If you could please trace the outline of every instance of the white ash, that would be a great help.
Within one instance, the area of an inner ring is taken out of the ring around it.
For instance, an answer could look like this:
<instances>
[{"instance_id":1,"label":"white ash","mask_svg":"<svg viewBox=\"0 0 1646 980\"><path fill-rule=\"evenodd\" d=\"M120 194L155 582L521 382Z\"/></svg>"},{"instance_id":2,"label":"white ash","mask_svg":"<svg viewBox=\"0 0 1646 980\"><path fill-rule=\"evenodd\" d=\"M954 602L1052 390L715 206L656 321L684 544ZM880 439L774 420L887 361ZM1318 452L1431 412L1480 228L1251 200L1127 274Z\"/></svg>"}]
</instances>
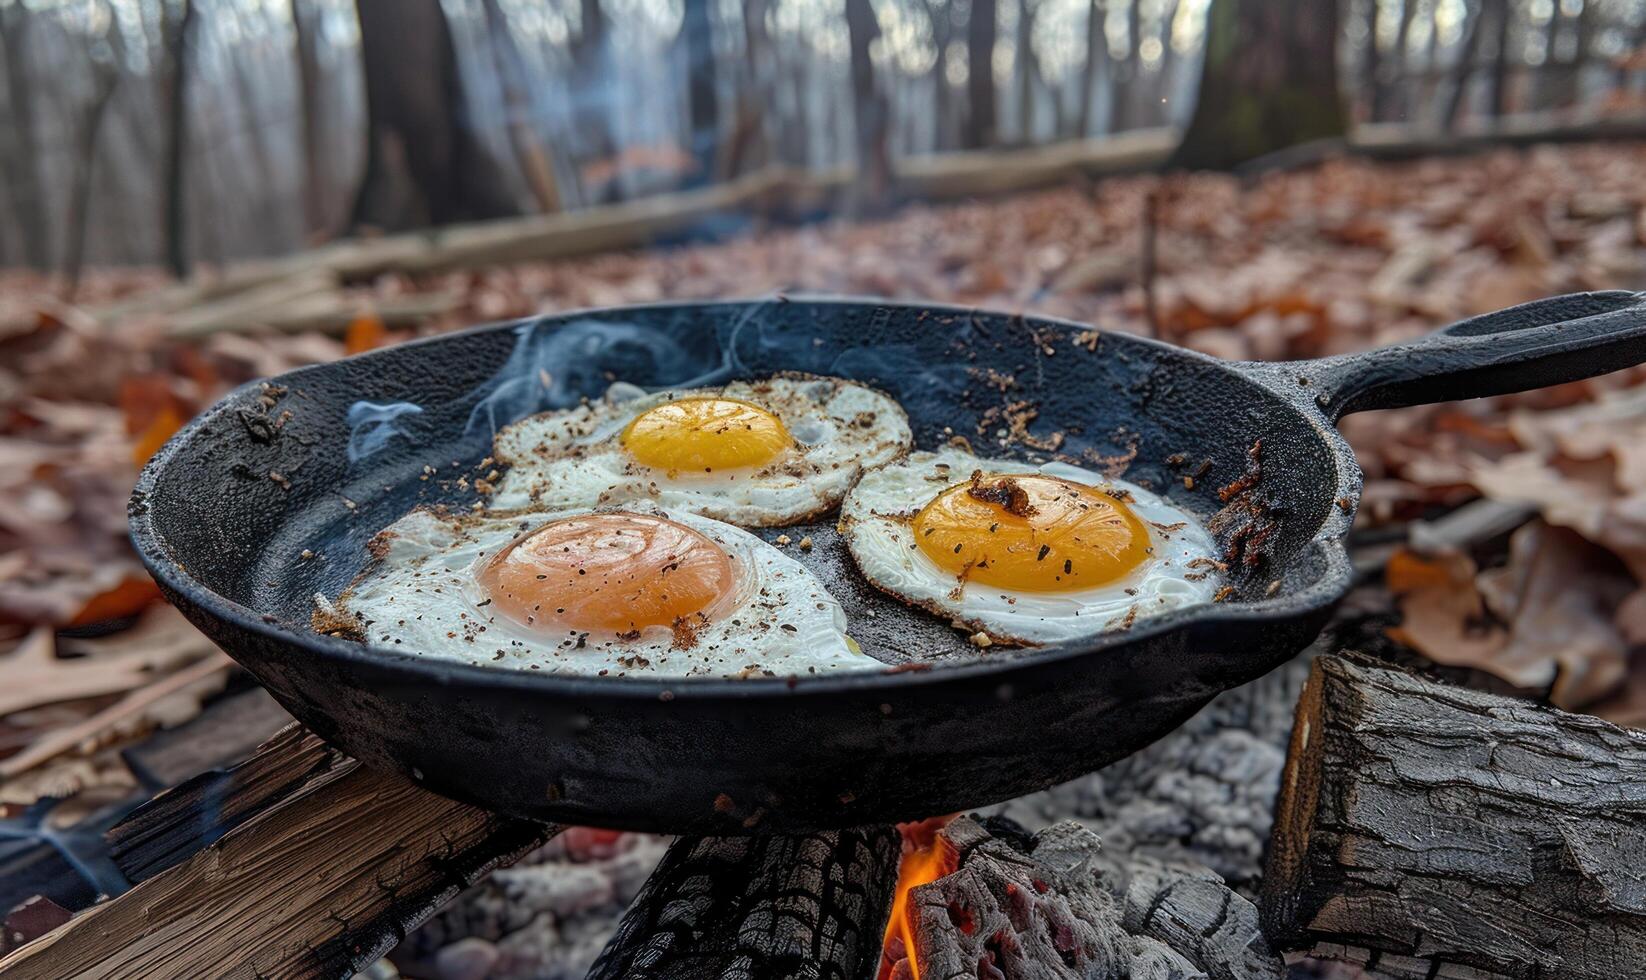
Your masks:
<instances>
[{"instance_id":1,"label":"white ash","mask_svg":"<svg viewBox=\"0 0 1646 980\"><path fill-rule=\"evenodd\" d=\"M615 928L622 913L665 852L668 838L624 832L611 840L595 839L584 829L572 829L510 867L493 872L486 881L465 891L410 935L391 956L405 974L429 980L573 980L584 976Z\"/></svg>"},{"instance_id":2,"label":"white ash","mask_svg":"<svg viewBox=\"0 0 1646 980\"><path fill-rule=\"evenodd\" d=\"M1032 831L1071 818L1099 834L1109 852L1147 855L1164 861L1200 864L1214 870L1238 890L1250 891L1259 881L1295 707L1314 649L1262 678L1224 694L1174 732L1149 747L1098 772L1044 791L984 809L985 814L1007 816Z\"/></svg>"}]
</instances>

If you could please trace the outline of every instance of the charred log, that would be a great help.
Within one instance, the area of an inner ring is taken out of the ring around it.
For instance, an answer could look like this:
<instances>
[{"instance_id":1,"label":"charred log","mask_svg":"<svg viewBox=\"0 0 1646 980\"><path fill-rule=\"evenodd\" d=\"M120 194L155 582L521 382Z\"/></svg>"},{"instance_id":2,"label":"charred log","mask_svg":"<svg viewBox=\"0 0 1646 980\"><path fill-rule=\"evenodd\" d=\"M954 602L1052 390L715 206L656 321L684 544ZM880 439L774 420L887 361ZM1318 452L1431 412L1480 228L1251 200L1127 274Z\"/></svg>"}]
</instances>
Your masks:
<instances>
[{"instance_id":1,"label":"charred log","mask_svg":"<svg viewBox=\"0 0 1646 980\"><path fill-rule=\"evenodd\" d=\"M884 827L796 836L733 838L683 838L671 846L588 975L590 980L656 978L675 980L801 976L849 978L864 975L880 955L883 928L897 874L900 839L894 828Z\"/></svg>"},{"instance_id":2,"label":"charred log","mask_svg":"<svg viewBox=\"0 0 1646 980\"><path fill-rule=\"evenodd\" d=\"M973 976L1019 980L1098 977L1115 978L1211 977L1220 980L1277 980L1285 973L1259 931L1257 909L1206 868L1141 859L1132 860L1103 853L1099 837L1072 821L1058 823L1029 838L989 831L969 818L959 818L942 833L958 855L958 871L911 890L911 913L920 976ZM889 975L895 980L911 975L907 962L892 962Z\"/></svg>"},{"instance_id":3,"label":"charred log","mask_svg":"<svg viewBox=\"0 0 1646 980\"><path fill-rule=\"evenodd\" d=\"M1585 980L1637 975L1646 958L1646 891L1637 864L1646 844L1646 734L1512 699L1436 684L1391 670L1325 657L1316 663L1297 710L1262 893L1264 925L1274 941L1340 958L1375 960L1380 971L1395 976L1472 976Z\"/></svg>"}]
</instances>

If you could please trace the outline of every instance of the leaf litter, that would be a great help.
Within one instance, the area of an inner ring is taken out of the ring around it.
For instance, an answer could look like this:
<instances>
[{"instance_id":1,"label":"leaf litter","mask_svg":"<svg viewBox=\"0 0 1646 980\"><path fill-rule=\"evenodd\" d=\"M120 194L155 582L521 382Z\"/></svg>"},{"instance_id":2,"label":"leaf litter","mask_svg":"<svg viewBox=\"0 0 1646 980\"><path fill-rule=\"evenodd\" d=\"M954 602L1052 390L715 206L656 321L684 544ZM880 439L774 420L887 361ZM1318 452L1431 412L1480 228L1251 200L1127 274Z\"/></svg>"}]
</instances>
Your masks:
<instances>
[{"instance_id":1,"label":"leaf litter","mask_svg":"<svg viewBox=\"0 0 1646 980\"><path fill-rule=\"evenodd\" d=\"M103 710L115 699L201 662L206 654L172 657L144 629L159 598L126 543L125 501L140 464L189 417L243 381L476 322L608 304L807 292L927 299L1057 316L1162 338L1225 358L1282 360L1332 355L1412 338L1450 321L1556 292L1646 286L1646 147L1633 142L1529 148L1391 164L1348 159L1244 182L1220 175L1142 176L949 206L912 205L885 219L770 229L731 241L435 273L386 272L331 288L355 315L318 329L278 320L278 310L249 314L230 328L201 319L198 306L228 279L215 272L182 287L151 270L91 270L73 307L53 299L53 283L27 272L0 272L0 656L29 666L28 685L11 684L0 720L0 759ZM1646 634L1646 401L1638 369L1533 393L1349 417L1342 425L1367 474L1361 524L1390 524L1430 516L1480 496L1533 502L1541 519L1516 535L1501 569L1472 567L1476 556L1454 556L1399 589L1405 640L1436 659L1461 660L1569 704L1646 722L1646 668L1638 655ZM409 296L450 297L427 316L388 325L375 311ZM1158 194L1153 290L1140 281L1144 200ZM105 630L97 644L50 640L57 630ZM77 679L92 665L109 678L95 685Z\"/></svg>"}]
</instances>

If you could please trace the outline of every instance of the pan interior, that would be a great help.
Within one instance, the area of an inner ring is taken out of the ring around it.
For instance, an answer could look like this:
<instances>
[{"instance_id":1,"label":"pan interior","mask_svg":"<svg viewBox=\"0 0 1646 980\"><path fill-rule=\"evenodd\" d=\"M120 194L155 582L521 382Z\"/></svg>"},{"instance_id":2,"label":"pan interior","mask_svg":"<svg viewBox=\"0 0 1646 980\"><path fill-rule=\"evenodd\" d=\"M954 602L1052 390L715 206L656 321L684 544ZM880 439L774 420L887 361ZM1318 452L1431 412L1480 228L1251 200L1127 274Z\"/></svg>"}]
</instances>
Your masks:
<instances>
[{"instance_id":1,"label":"pan interior","mask_svg":"<svg viewBox=\"0 0 1646 980\"><path fill-rule=\"evenodd\" d=\"M979 454L1043 461L1053 455L1024 441L1050 445L1079 466L1124 468L1124 478L1161 493L1204 520L1226 505L1216 492L1248 471L1248 449L1261 438L1262 479L1257 494L1274 529L1266 541L1267 564L1237 576L1234 602L1281 599L1318 581L1325 562L1309 544L1333 510L1340 482L1333 445L1294 403L1212 360L1118 334L1095 334L1070 323L943 308L834 301L765 301L606 310L468 331L304 370L236 393L165 453L148 504L161 537L189 575L219 594L299 630L308 630L315 593L336 596L361 568L369 536L421 503L468 509L477 501L473 478L487 475L493 426L599 395L615 380L651 387L692 386L791 370L836 375L876 385L898 399L908 413L918 448L935 448L963 436ZM812 537L812 550L784 549L809 567L844 604L855 636L867 652L887 662L975 659L979 655L960 632L863 584L829 516L819 523L760 532L765 539ZM1011 417L1026 422L1016 438L1007 433Z\"/></svg>"}]
</instances>

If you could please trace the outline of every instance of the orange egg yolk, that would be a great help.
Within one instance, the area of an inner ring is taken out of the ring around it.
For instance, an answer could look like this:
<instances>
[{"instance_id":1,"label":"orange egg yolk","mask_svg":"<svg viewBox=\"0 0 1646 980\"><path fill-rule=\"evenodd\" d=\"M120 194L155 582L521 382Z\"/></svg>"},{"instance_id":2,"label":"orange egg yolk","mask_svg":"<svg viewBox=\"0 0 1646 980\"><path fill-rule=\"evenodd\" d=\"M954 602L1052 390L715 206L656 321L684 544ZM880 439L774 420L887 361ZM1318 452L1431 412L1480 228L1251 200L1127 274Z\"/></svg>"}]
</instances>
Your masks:
<instances>
[{"instance_id":1,"label":"orange egg yolk","mask_svg":"<svg viewBox=\"0 0 1646 980\"><path fill-rule=\"evenodd\" d=\"M946 489L915 515L913 528L918 548L941 568L965 581L1021 592L1050 593L1079 591L1118 581L1142 563L1150 549L1148 533L1141 520L1124 503L1100 489L1043 475L974 475L972 481Z\"/></svg>"},{"instance_id":2,"label":"orange egg yolk","mask_svg":"<svg viewBox=\"0 0 1646 980\"><path fill-rule=\"evenodd\" d=\"M723 398L684 398L660 404L636 416L620 434L621 445L641 464L674 472L707 472L767 465L795 443L777 415L747 402Z\"/></svg>"},{"instance_id":3,"label":"orange egg yolk","mask_svg":"<svg viewBox=\"0 0 1646 980\"><path fill-rule=\"evenodd\" d=\"M708 609L733 590L735 577L731 558L721 546L694 529L660 517L631 514L593 514L555 520L514 541L486 563L476 577L498 612L519 623L537 628L627 633L655 626L669 626Z\"/></svg>"}]
</instances>

